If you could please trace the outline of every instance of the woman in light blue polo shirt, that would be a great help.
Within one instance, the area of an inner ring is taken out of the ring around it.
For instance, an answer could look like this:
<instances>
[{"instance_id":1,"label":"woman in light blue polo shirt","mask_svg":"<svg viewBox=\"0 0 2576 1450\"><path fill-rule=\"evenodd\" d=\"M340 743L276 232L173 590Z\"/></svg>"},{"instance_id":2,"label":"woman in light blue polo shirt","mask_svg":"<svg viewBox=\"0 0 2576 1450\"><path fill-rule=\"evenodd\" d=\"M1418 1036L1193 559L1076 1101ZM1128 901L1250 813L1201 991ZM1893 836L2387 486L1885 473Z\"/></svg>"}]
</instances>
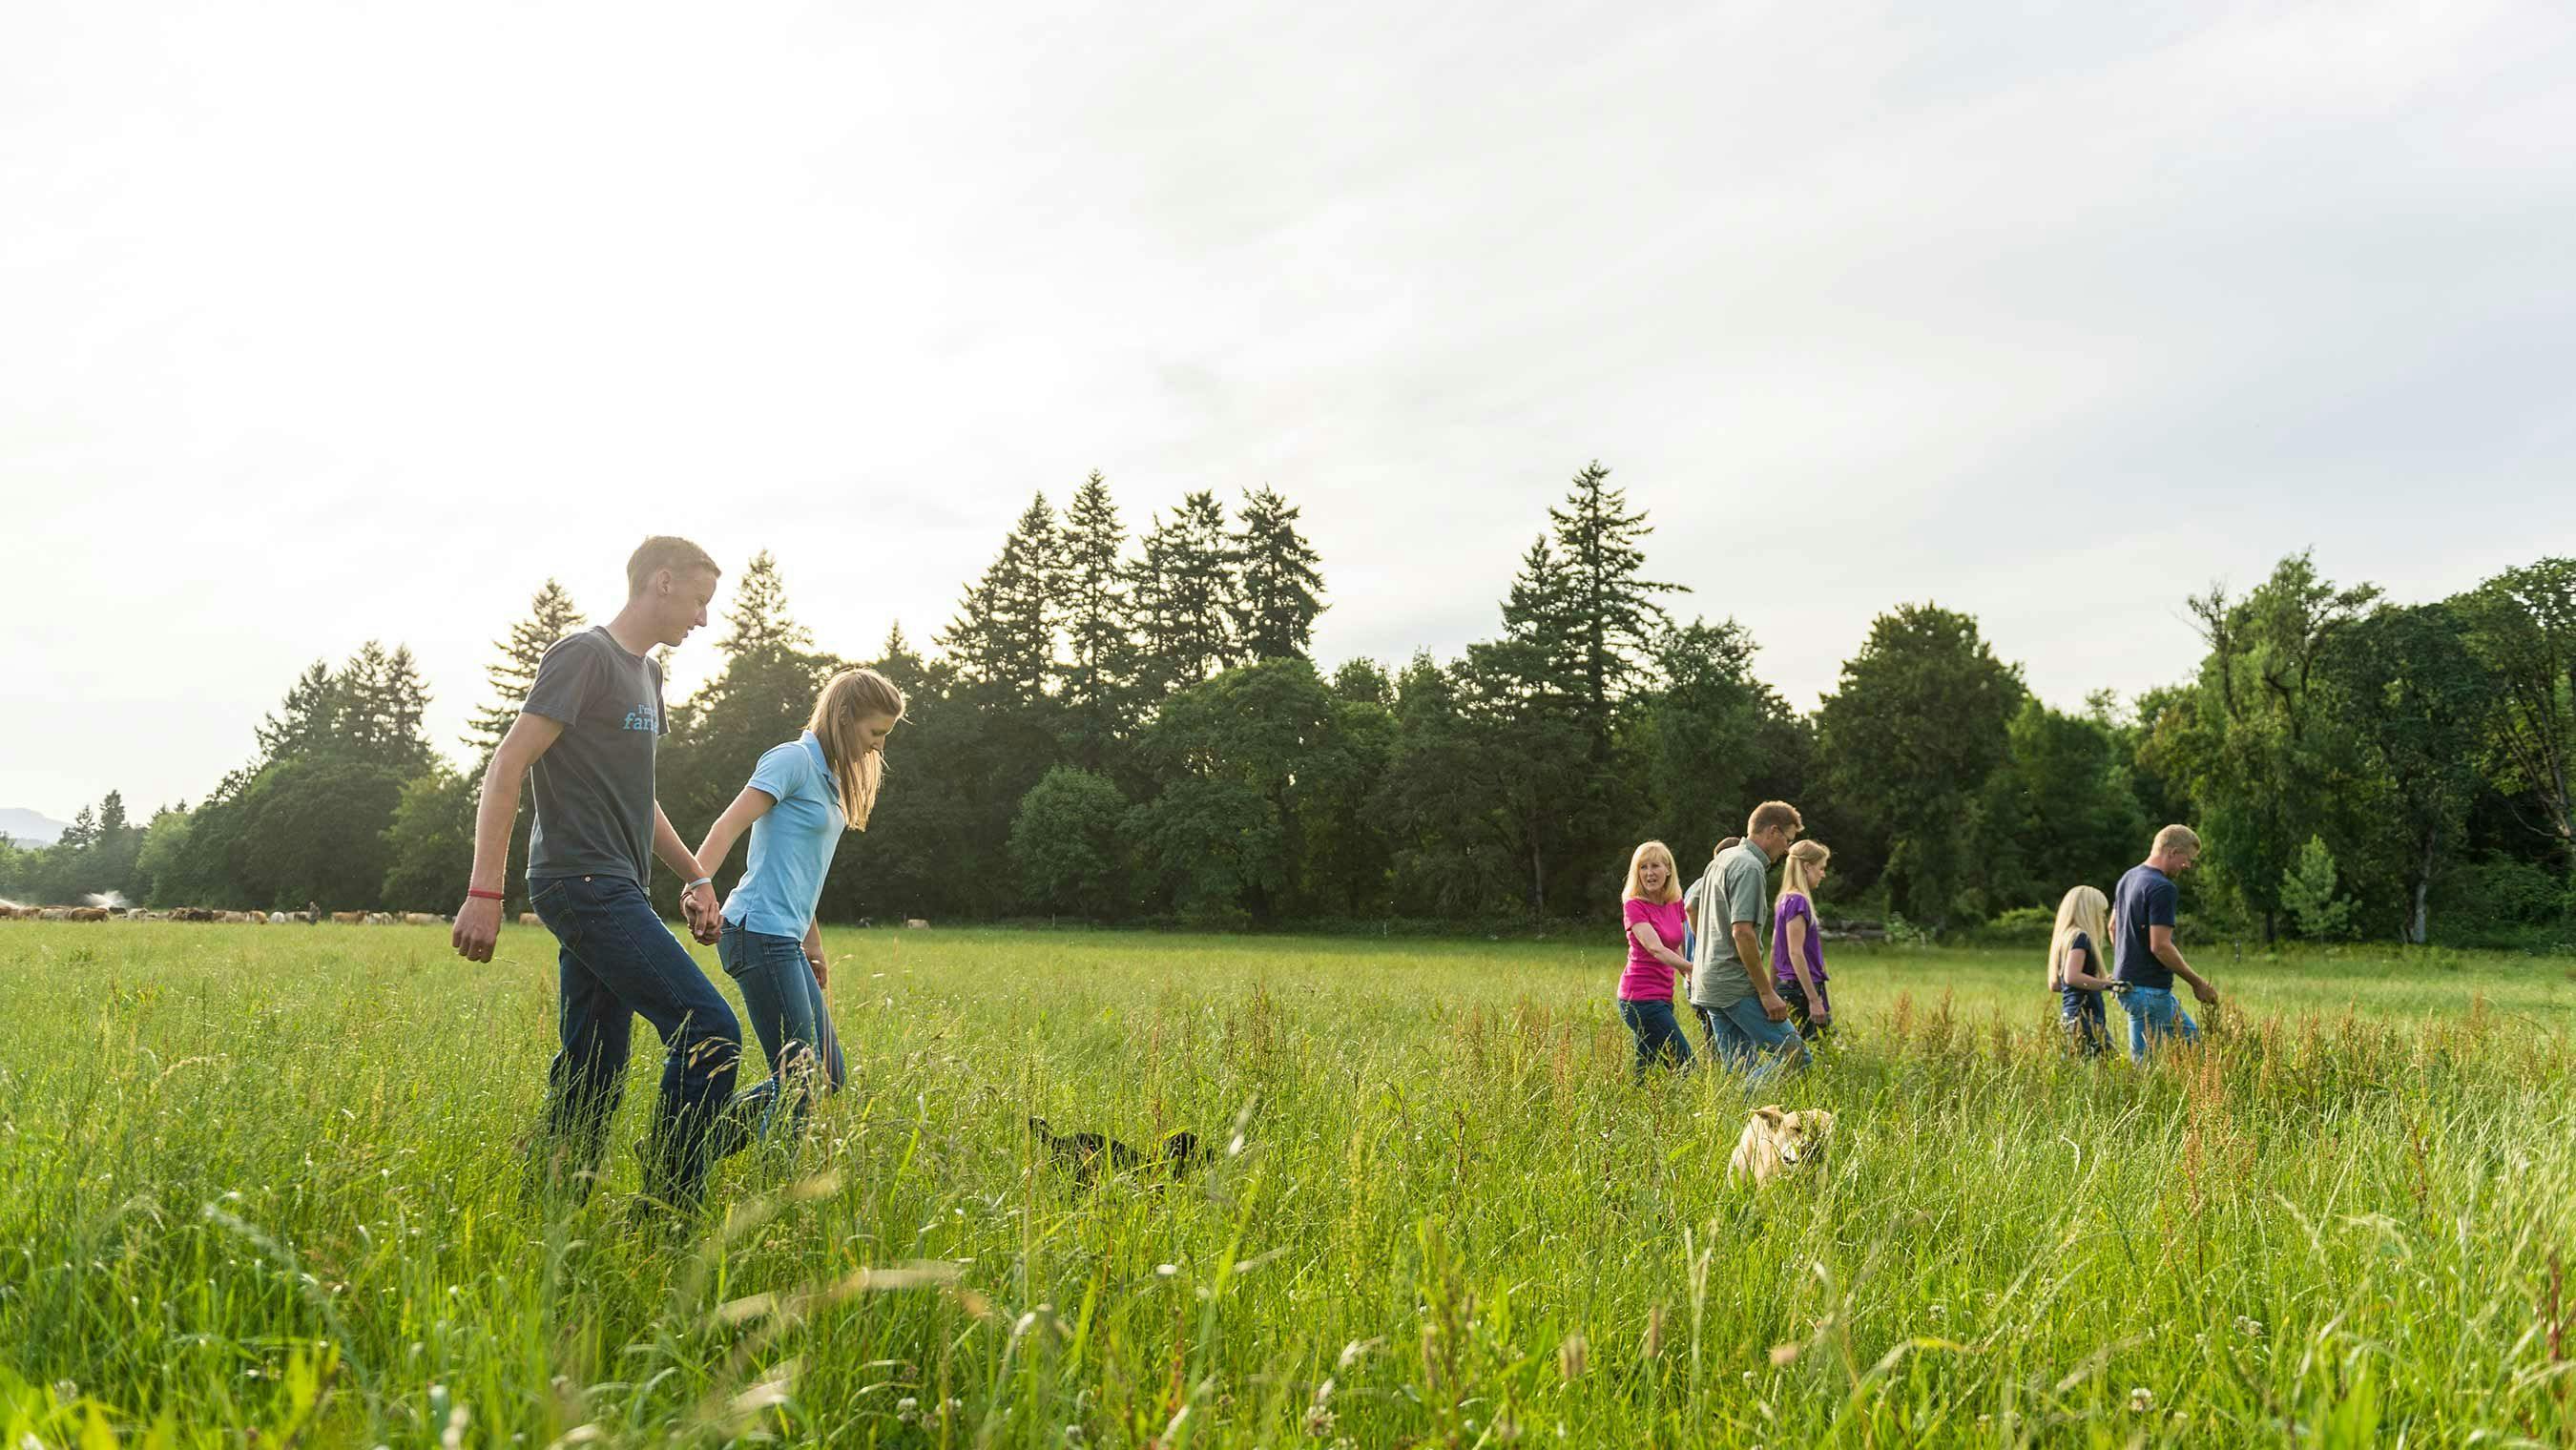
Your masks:
<instances>
[{"instance_id":1,"label":"woman in light blue polo shirt","mask_svg":"<svg viewBox=\"0 0 2576 1450\"><path fill-rule=\"evenodd\" d=\"M810 1108L812 1078L819 1074L828 1089L838 1090L846 1072L822 993L829 975L814 914L824 878L844 829L864 830L880 784L884 741L904 714L905 698L889 680L871 669L837 673L823 688L803 734L762 754L750 781L711 827L697 852L698 876L684 891L683 904L694 929L716 928L720 960L741 989L749 1021L772 1067L770 1078L737 1094L729 1118L766 1134L784 1104L798 1123ZM750 836L747 870L718 908L710 880L747 828Z\"/></svg>"}]
</instances>

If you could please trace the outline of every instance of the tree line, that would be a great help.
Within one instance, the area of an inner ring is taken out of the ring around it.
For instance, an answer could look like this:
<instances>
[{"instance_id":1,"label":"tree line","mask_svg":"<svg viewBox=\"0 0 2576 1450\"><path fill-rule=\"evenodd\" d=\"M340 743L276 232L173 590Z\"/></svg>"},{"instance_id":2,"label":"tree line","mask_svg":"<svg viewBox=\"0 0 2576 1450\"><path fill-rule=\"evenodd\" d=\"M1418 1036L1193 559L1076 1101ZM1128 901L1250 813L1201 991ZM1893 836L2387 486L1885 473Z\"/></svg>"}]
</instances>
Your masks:
<instances>
[{"instance_id":1,"label":"tree line","mask_svg":"<svg viewBox=\"0 0 2576 1450\"><path fill-rule=\"evenodd\" d=\"M1967 615L1923 602L1879 615L1815 712L1796 712L1756 671L1757 642L1734 620L1676 616L1684 588L1648 577L1649 520L1596 463L1578 472L1519 560L1492 634L1453 657L1317 665L1310 648L1327 589L1296 505L1266 486L1227 506L1199 491L1133 535L1097 472L1059 510L1036 495L926 651L897 628L868 658L819 647L765 552L734 578L716 674L670 710L660 792L686 836L722 810L765 747L794 735L823 679L851 662L874 665L908 693L874 823L840 850L822 896L825 919L1046 917L1229 926L1408 920L1482 923L1598 915L1637 840L1659 836L1692 863L1763 798L1793 799L1834 854L1844 908L1936 933L2031 920L2079 880L2107 886L2164 820L2192 821L2209 844L2191 908L2211 927L2256 937L2562 945L2576 933L2576 561L2544 558L2444 600L2410 604L2327 579L2304 552L2242 594L2217 587L2187 603L2207 650L2195 676L2123 701L2099 691L2073 712L2038 700ZM0 895L52 901L110 889L159 905L449 910L466 880L478 781L548 645L586 622L551 580L497 647L460 771L433 749L420 724L428 699L408 650L369 644L336 671L317 661L255 731L255 754L204 798L134 822L112 791L52 849L0 848Z\"/></svg>"}]
</instances>

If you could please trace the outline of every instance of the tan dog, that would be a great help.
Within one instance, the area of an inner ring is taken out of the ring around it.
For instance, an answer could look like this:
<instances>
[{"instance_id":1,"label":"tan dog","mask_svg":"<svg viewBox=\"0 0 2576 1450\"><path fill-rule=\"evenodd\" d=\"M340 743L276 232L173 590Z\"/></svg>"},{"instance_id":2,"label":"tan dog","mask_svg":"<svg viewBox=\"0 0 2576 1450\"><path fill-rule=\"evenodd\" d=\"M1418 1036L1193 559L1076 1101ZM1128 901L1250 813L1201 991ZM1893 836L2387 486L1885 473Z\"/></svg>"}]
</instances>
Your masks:
<instances>
[{"instance_id":1,"label":"tan dog","mask_svg":"<svg viewBox=\"0 0 2576 1450\"><path fill-rule=\"evenodd\" d=\"M1822 1166L1834 1123L1833 1113L1819 1108L1786 1113L1776 1103L1754 1109L1727 1168L1731 1182L1749 1175L1756 1185L1766 1185L1784 1173Z\"/></svg>"}]
</instances>

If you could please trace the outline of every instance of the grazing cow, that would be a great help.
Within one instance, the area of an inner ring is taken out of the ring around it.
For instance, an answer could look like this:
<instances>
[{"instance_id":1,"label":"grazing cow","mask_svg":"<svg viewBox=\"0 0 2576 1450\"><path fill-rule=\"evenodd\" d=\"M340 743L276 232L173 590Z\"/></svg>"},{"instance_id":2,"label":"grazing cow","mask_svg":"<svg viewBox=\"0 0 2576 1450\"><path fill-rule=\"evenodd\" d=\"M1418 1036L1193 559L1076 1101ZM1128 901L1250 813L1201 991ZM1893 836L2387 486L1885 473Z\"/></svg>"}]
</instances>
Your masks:
<instances>
[{"instance_id":1,"label":"grazing cow","mask_svg":"<svg viewBox=\"0 0 2576 1450\"><path fill-rule=\"evenodd\" d=\"M70 919L70 908L54 907L40 908L37 915L40 920L53 921L64 921Z\"/></svg>"},{"instance_id":2,"label":"grazing cow","mask_svg":"<svg viewBox=\"0 0 2576 1450\"><path fill-rule=\"evenodd\" d=\"M407 912L402 914L402 923L410 925L429 925L442 924L446 918L433 913Z\"/></svg>"},{"instance_id":3,"label":"grazing cow","mask_svg":"<svg viewBox=\"0 0 2576 1450\"><path fill-rule=\"evenodd\" d=\"M223 913L222 920L231 924L265 924L265 915L254 911L236 911Z\"/></svg>"},{"instance_id":4,"label":"grazing cow","mask_svg":"<svg viewBox=\"0 0 2576 1450\"><path fill-rule=\"evenodd\" d=\"M111 913L104 907L78 907L69 909L68 920L83 922L106 921Z\"/></svg>"},{"instance_id":5,"label":"grazing cow","mask_svg":"<svg viewBox=\"0 0 2576 1450\"><path fill-rule=\"evenodd\" d=\"M527 926L537 926L542 925L542 921L537 913L531 911L521 913L518 918L519 924Z\"/></svg>"},{"instance_id":6,"label":"grazing cow","mask_svg":"<svg viewBox=\"0 0 2576 1450\"><path fill-rule=\"evenodd\" d=\"M927 929L931 924L925 919L914 918L906 920L904 924L907 929Z\"/></svg>"},{"instance_id":7,"label":"grazing cow","mask_svg":"<svg viewBox=\"0 0 2576 1450\"><path fill-rule=\"evenodd\" d=\"M194 907L181 907L173 910L169 915L172 920L184 922L210 922L217 919L217 914L209 909Z\"/></svg>"},{"instance_id":8,"label":"grazing cow","mask_svg":"<svg viewBox=\"0 0 2576 1450\"><path fill-rule=\"evenodd\" d=\"M286 924L290 919L288 913L281 911L272 911L266 918L268 924Z\"/></svg>"},{"instance_id":9,"label":"grazing cow","mask_svg":"<svg viewBox=\"0 0 2576 1450\"><path fill-rule=\"evenodd\" d=\"M365 923L367 914L362 911L336 911L329 914L329 919L336 924L356 925Z\"/></svg>"},{"instance_id":10,"label":"grazing cow","mask_svg":"<svg viewBox=\"0 0 2576 1450\"><path fill-rule=\"evenodd\" d=\"M384 912L369 912L366 918L368 925L379 925L396 924L399 919L395 914Z\"/></svg>"}]
</instances>

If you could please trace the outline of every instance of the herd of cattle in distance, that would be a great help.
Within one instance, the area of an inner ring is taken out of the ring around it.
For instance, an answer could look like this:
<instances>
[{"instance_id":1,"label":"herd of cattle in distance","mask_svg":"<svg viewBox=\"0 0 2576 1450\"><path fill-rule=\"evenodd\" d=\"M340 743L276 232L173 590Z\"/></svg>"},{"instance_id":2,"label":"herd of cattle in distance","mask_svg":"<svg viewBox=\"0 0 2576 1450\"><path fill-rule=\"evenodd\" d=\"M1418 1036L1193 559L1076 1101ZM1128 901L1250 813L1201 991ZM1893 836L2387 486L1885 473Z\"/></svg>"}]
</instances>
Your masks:
<instances>
[{"instance_id":1,"label":"herd of cattle in distance","mask_svg":"<svg viewBox=\"0 0 2576 1450\"><path fill-rule=\"evenodd\" d=\"M39 907L0 902L0 919L91 922L108 920L202 922L246 924L317 924L322 921L350 925L432 925L449 923L450 917L435 913L350 911L329 913L233 911L186 907L159 912L98 906ZM521 925L539 925L539 918L533 912L520 914Z\"/></svg>"}]
</instances>

